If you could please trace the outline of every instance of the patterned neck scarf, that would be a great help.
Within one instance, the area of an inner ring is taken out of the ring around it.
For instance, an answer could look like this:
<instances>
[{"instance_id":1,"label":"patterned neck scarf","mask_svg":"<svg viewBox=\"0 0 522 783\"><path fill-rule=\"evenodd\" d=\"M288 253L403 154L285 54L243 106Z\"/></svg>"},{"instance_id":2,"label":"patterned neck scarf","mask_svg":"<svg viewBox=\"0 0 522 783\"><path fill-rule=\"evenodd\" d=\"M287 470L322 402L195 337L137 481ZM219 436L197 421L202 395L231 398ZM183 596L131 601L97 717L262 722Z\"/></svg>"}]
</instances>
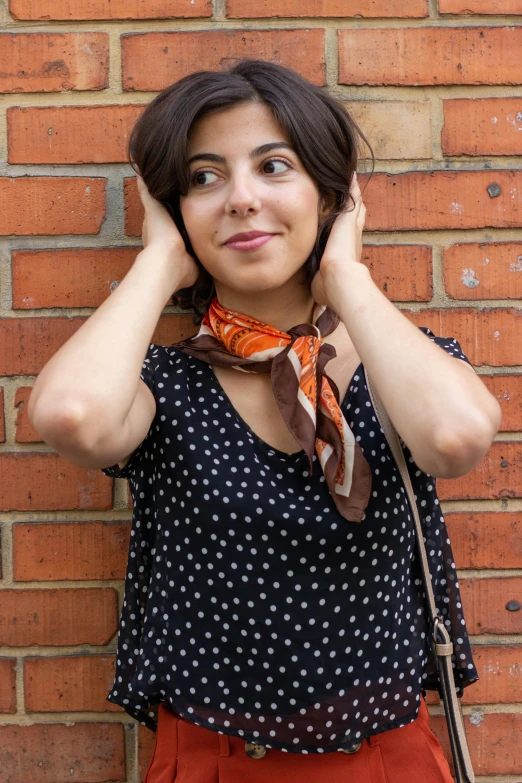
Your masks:
<instances>
[{"instance_id":1,"label":"patterned neck scarf","mask_svg":"<svg viewBox=\"0 0 522 783\"><path fill-rule=\"evenodd\" d=\"M316 452L329 489L339 513L348 521L360 522L369 500L372 483L371 470L340 408L338 387L325 373L325 364L336 355L335 347L321 340L338 326L339 318L330 308L315 303L311 322L295 326L286 333L246 315L223 308L215 296L197 334L172 346L210 364L228 366L243 372L270 372L275 397L285 423L308 457L310 475L312 471L312 455Z\"/></svg>"}]
</instances>

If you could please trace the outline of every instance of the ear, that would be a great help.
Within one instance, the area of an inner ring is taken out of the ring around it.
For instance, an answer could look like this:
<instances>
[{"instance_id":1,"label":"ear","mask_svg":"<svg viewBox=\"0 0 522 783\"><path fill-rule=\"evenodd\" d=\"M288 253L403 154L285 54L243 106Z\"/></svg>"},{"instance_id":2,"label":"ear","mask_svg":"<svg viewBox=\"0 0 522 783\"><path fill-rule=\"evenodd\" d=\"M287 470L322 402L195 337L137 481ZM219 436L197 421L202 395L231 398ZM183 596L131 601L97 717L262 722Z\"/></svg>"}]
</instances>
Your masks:
<instances>
[{"instance_id":1,"label":"ear","mask_svg":"<svg viewBox=\"0 0 522 783\"><path fill-rule=\"evenodd\" d=\"M334 206L335 202L335 197L331 196L329 197L321 196L319 200L318 208L319 214L319 218L322 219L328 215Z\"/></svg>"}]
</instances>

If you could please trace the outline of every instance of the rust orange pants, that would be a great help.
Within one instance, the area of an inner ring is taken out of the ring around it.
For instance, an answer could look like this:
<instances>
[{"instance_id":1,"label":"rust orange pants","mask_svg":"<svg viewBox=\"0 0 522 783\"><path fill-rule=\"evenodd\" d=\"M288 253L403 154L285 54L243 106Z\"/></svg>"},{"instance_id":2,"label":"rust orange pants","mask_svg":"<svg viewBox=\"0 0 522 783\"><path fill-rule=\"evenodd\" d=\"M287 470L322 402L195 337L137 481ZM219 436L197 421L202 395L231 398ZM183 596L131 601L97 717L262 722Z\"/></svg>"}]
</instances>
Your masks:
<instances>
[{"instance_id":1,"label":"rust orange pants","mask_svg":"<svg viewBox=\"0 0 522 783\"><path fill-rule=\"evenodd\" d=\"M352 754L333 752L325 754L297 754L269 748L265 756L258 759L252 758L245 752L245 740L231 735L224 735L191 723L173 713L162 702L158 709L158 726L153 753L143 783L453 783L451 772L441 747L429 725L429 714L422 696L419 715L413 723L371 737L363 741L360 749Z\"/></svg>"}]
</instances>

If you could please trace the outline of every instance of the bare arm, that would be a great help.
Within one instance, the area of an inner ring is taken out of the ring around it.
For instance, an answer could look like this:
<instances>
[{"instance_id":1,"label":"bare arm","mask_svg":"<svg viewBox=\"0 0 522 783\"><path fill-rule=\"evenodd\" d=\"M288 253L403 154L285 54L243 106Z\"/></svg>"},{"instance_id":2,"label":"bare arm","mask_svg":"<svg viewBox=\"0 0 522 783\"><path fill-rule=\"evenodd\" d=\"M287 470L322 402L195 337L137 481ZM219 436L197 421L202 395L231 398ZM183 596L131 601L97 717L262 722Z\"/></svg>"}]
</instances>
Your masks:
<instances>
[{"instance_id":1,"label":"bare arm","mask_svg":"<svg viewBox=\"0 0 522 783\"><path fill-rule=\"evenodd\" d=\"M61 430L68 441L74 432L88 452L106 433L122 428L135 398L139 383L142 364L159 318L172 293L178 286L180 273L170 252L150 245L139 253L133 265L121 283L70 339L53 356L38 375L31 393L28 410L30 420L45 440L53 441Z\"/></svg>"},{"instance_id":2,"label":"bare arm","mask_svg":"<svg viewBox=\"0 0 522 783\"><path fill-rule=\"evenodd\" d=\"M165 207L150 195L142 179L138 177L138 189L145 211L142 233L144 248L137 256L133 265L119 286L46 364L36 379L28 404L28 415L33 425L44 439L64 457L87 467L95 464L97 452L103 459L114 456L126 444L130 447L121 456L129 453L131 445L137 445L146 433L147 419L153 420L154 401L150 391L140 379L141 368L159 318L173 292L196 283L199 272L195 261L187 252L177 228Z\"/></svg>"},{"instance_id":3,"label":"bare arm","mask_svg":"<svg viewBox=\"0 0 522 783\"><path fill-rule=\"evenodd\" d=\"M356 206L344 210L334 221L321 261L320 268L312 283L312 292L317 302L330 305L340 316L391 420L421 470L430 475L446 478L461 476L471 471L486 454L501 424L501 411L499 403L468 364L460 360L456 361L411 323L379 289L372 279L369 269L360 262L362 251L362 237L366 211L355 173L349 188Z\"/></svg>"}]
</instances>

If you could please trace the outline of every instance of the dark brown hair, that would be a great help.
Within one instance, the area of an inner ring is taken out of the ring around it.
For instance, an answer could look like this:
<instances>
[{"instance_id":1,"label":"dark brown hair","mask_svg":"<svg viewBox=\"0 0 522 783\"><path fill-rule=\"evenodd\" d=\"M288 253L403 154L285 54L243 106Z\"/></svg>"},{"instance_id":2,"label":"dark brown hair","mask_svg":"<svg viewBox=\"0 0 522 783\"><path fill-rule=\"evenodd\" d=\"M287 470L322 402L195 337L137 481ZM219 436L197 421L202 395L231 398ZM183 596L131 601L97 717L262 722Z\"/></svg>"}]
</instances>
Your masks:
<instances>
[{"instance_id":1,"label":"dark brown hair","mask_svg":"<svg viewBox=\"0 0 522 783\"><path fill-rule=\"evenodd\" d=\"M321 220L314 249L303 266L304 282L309 285L318 268L334 220L347 206L352 175L357 170L359 134L371 151L373 166L375 161L373 150L342 102L289 68L271 62L254 59L237 59L225 70L196 72L184 77L161 92L149 103L134 126L130 136L128 153L131 166L139 171L151 195L167 208L183 238L187 251L195 258L201 274L195 285L176 291L171 300L173 304L195 312L195 323L199 324L215 293L213 280L194 253L180 212L180 197L187 194L189 186L188 144L191 130L196 122L206 115L246 102L263 102L272 112L275 119L286 132L303 166L318 187L319 193L329 207L329 213Z\"/></svg>"}]
</instances>

